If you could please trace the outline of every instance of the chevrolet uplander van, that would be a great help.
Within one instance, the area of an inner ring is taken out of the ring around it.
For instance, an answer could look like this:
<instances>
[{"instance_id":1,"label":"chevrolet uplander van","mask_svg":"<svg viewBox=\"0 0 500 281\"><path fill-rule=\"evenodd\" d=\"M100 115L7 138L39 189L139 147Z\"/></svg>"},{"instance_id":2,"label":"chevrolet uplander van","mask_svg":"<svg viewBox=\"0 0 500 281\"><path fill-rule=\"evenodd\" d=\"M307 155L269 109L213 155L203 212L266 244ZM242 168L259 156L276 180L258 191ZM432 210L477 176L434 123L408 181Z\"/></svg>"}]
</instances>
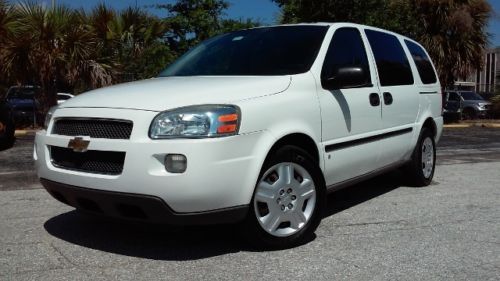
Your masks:
<instances>
[{"instance_id":1,"label":"chevrolet uplander van","mask_svg":"<svg viewBox=\"0 0 500 281\"><path fill-rule=\"evenodd\" d=\"M428 53L417 42L394 33L371 27L345 23L318 23L265 27L239 31L214 37L192 49L161 73L157 78L98 89L71 99L51 111L46 121L46 129L37 133L34 156L41 183L53 197L80 210L120 218L170 224L240 223L244 234L260 245L271 247L287 247L296 245L312 234L321 222L326 193L395 168L404 167L416 186L430 185L435 167L436 144L443 130L441 88Z\"/></svg>"}]
</instances>

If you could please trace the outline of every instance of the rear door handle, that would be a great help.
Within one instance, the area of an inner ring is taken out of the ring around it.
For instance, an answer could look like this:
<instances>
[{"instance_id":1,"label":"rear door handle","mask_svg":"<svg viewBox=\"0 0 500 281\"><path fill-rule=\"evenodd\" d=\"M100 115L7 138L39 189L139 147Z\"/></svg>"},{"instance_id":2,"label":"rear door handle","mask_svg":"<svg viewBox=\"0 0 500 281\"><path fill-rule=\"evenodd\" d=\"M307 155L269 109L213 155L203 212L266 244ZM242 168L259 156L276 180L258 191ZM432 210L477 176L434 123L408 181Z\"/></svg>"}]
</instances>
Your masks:
<instances>
[{"instance_id":1,"label":"rear door handle","mask_svg":"<svg viewBox=\"0 0 500 281\"><path fill-rule=\"evenodd\" d=\"M369 96L369 100L371 105L374 106L379 106L380 104L380 98L378 93L371 93Z\"/></svg>"},{"instance_id":2,"label":"rear door handle","mask_svg":"<svg viewBox=\"0 0 500 281\"><path fill-rule=\"evenodd\" d=\"M393 98L391 93L389 92L384 92L383 94L384 104L387 105L391 105L393 102Z\"/></svg>"}]
</instances>

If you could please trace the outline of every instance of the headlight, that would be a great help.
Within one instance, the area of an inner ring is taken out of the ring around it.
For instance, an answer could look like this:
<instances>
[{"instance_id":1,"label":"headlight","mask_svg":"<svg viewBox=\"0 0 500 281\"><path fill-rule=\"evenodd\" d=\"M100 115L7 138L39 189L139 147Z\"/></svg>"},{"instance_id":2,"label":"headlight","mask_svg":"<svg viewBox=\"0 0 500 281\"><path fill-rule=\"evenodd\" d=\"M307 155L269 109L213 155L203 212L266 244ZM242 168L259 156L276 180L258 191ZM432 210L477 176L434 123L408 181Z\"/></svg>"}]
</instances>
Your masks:
<instances>
[{"instance_id":1,"label":"headlight","mask_svg":"<svg viewBox=\"0 0 500 281\"><path fill-rule=\"evenodd\" d=\"M195 138L218 137L234 135L238 133L241 117L240 108L233 105L199 105L180 108L163 112L157 115L152 122L149 132L150 138L154 139L177 138Z\"/></svg>"},{"instance_id":2,"label":"headlight","mask_svg":"<svg viewBox=\"0 0 500 281\"><path fill-rule=\"evenodd\" d=\"M47 113L45 118L44 125L44 129L47 129L50 122L54 113L58 106L54 106L50 108Z\"/></svg>"}]
</instances>

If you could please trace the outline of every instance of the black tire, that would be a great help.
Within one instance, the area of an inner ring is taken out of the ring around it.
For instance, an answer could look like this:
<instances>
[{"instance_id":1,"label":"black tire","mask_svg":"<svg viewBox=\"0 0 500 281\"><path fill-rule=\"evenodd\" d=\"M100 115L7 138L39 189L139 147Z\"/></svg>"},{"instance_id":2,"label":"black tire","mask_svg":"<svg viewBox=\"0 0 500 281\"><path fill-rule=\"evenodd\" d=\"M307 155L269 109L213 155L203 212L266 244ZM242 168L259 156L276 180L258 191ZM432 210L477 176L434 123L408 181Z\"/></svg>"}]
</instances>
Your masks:
<instances>
[{"instance_id":1,"label":"black tire","mask_svg":"<svg viewBox=\"0 0 500 281\"><path fill-rule=\"evenodd\" d=\"M410 186L421 187L428 186L432 181L434 174L435 170L436 156L436 148L434 138L434 136L429 128L424 127L421 132L416 146L413 152L410 162L405 166L405 171L408 176ZM431 143L432 145L432 162L431 169L430 173L424 173L424 168L426 168L424 165L422 156L424 152L423 145L424 147L424 142Z\"/></svg>"},{"instance_id":2,"label":"black tire","mask_svg":"<svg viewBox=\"0 0 500 281\"><path fill-rule=\"evenodd\" d=\"M14 123L10 116L7 112L0 112L0 150L4 150L9 148L13 146L15 139L14 135L15 133L15 128Z\"/></svg>"},{"instance_id":3,"label":"black tire","mask_svg":"<svg viewBox=\"0 0 500 281\"><path fill-rule=\"evenodd\" d=\"M304 243L312 239L315 231L321 221L326 201L325 186L321 170L314 160L306 151L294 146L287 145L280 148L268 156L261 170L256 186L261 182L265 173L272 167L281 163L293 163L298 165L306 170L313 180L315 193L315 205L309 219L297 232L285 237L279 237L272 235L263 229L258 220L254 202L257 186L255 190L247 217L242 224L242 228L243 234L251 244L257 248L268 249L281 249L293 247ZM299 208L304 211L306 202ZM294 179L295 175L296 170L294 170ZM295 208L299 209L298 204Z\"/></svg>"}]
</instances>

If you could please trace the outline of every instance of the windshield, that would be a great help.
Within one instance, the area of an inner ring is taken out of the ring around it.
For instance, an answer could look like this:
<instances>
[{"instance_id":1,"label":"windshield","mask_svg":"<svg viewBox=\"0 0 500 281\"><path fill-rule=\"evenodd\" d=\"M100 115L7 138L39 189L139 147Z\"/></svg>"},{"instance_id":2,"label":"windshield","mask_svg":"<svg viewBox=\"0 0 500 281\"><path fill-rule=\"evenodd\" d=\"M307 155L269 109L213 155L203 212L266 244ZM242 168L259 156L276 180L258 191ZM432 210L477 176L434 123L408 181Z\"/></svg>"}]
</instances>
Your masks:
<instances>
[{"instance_id":1,"label":"windshield","mask_svg":"<svg viewBox=\"0 0 500 281\"><path fill-rule=\"evenodd\" d=\"M310 69L318 53L329 26L304 26L285 26L253 29L234 32L215 37L203 42L188 52L160 74L159 77L174 76L220 76L243 75L257 76L264 75L286 75L304 73Z\"/></svg>"},{"instance_id":2,"label":"windshield","mask_svg":"<svg viewBox=\"0 0 500 281\"><path fill-rule=\"evenodd\" d=\"M484 100L480 95L474 92L462 92L461 95L462 96L464 100Z\"/></svg>"},{"instance_id":3,"label":"windshield","mask_svg":"<svg viewBox=\"0 0 500 281\"><path fill-rule=\"evenodd\" d=\"M9 89L9 90L7 94L7 99L33 99L35 95L38 95L40 89L36 88L25 88L16 87Z\"/></svg>"}]
</instances>

